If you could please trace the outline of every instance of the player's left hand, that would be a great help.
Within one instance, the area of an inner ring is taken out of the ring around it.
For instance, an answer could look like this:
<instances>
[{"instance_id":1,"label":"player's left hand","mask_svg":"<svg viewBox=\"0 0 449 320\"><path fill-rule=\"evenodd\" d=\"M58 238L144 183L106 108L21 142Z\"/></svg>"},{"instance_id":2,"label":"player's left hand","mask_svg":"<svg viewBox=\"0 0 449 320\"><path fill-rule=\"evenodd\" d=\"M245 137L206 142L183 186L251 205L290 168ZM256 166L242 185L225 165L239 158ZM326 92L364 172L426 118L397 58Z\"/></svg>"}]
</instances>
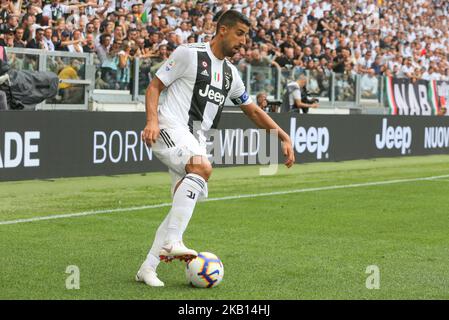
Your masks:
<instances>
[{"instance_id":1,"label":"player's left hand","mask_svg":"<svg viewBox=\"0 0 449 320\"><path fill-rule=\"evenodd\" d=\"M295 162L295 157L294 152L291 141L290 140L288 141L283 141L282 144L282 149L283 153L286 158L285 164L289 169Z\"/></svg>"}]
</instances>

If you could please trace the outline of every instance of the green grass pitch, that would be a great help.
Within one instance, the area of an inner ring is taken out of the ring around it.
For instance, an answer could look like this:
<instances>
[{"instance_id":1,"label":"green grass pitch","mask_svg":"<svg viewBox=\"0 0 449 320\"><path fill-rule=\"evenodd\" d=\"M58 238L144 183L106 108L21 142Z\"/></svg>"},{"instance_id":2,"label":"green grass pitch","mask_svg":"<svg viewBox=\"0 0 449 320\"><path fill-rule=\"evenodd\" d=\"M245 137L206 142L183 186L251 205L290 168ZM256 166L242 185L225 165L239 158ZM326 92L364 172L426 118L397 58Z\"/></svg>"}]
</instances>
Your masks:
<instances>
[{"instance_id":1,"label":"green grass pitch","mask_svg":"<svg viewBox=\"0 0 449 320\"><path fill-rule=\"evenodd\" d=\"M0 299L449 299L449 176L431 180L416 180L397 183L243 198L199 203L185 235L186 244L199 251L213 252L222 259L225 268L224 281L215 289L196 289L186 285L183 262L162 264L158 271L160 277L167 285L163 288L151 288L134 281L134 276L145 256L158 226L168 211L168 207L129 211L125 208L170 202L168 173L148 174L0 183ZM288 170L281 167L275 176L260 176L258 166L215 169L209 184L209 197L213 198L244 194L251 194L383 181L449 175L449 155L399 158L298 165ZM5 225L3 221L116 208L124 210L111 213ZM66 290L66 267L74 264L80 269L80 290ZM380 271L380 289L366 289L366 267L376 264Z\"/></svg>"}]
</instances>

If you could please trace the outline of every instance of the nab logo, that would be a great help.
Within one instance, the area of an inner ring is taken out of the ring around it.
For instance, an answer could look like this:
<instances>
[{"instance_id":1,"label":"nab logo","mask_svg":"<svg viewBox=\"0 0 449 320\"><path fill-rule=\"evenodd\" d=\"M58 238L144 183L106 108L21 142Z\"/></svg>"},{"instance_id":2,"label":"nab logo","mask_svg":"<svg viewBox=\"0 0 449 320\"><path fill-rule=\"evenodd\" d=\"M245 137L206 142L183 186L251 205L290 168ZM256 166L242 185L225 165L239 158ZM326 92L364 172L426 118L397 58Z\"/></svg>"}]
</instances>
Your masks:
<instances>
[{"instance_id":1,"label":"nab logo","mask_svg":"<svg viewBox=\"0 0 449 320\"><path fill-rule=\"evenodd\" d=\"M200 88L199 92L200 96L209 98L210 100L214 101L220 105L222 105L223 104L225 100L225 96L219 92L218 91L216 92L211 88L209 84L208 84L204 90L203 92Z\"/></svg>"},{"instance_id":2,"label":"nab logo","mask_svg":"<svg viewBox=\"0 0 449 320\"><path fill-rule=\"evenodd\" d=\"M400 150L403 155L407 152L410 153L410 148L412 141L412 132L411 128L407 126L406 127L396 126L398 127L388 126L387 122L387 118L383 118L382 132L375 135L375 141L377 149L382 150L385 148L390 149L394 148Z\"/></svg>"},{"instance_id":3,"label":"nab logo","mask_svg":"<svg viewBox=\"0 0 449 320\"><path fill-rule=\"evenodd\" d=\"M309 153L314 154L316 153L316 159L318 160L322 159L323 155L326 159L330 158L328 153L330 138L329 130L325 127L318 128L312 127L308 128L307 130L303 127L296 128L296 118L291 118L290 135L294 148L299 154L303 153L307 150Z\"/></svg>"}]
</instances>

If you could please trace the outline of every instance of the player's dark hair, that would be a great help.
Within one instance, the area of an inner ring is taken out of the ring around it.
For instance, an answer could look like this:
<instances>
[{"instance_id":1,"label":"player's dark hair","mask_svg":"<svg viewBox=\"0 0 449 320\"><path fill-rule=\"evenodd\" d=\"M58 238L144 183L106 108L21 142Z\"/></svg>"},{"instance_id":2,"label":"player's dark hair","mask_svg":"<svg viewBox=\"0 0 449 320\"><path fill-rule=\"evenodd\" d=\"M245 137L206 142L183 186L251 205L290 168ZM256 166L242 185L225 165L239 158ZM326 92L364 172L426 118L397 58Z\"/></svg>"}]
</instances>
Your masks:
<instances>
[{"instance_id":1,"label":"player's dark hair","mask_svg":"<svg viewBox=\"0 0 449 320\"><path fill-rule=\"evenodd\" d=\"M233 27L238 23L242 23L250 27L251 25L250 21L246 16L239 12L234 10L227 10L219 16L217 24L217 29L218 31L221 26Z\"/></svg>"}]
</instances>

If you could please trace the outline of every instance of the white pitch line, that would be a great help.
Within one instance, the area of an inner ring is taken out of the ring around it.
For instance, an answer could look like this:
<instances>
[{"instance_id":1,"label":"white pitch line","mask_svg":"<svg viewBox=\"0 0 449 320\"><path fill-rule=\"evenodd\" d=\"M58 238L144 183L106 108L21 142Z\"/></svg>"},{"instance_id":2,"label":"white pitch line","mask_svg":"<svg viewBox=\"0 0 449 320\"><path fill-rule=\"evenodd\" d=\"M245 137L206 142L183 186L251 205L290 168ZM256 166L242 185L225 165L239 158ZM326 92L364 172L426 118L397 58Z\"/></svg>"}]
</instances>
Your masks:
<instances>
[{"instance_id":1,"label":"white pitch line","mask_svg":"<svg viewBox=\"0 0 449 320\"><path fill-rule=\"evenodd\" d=\"M449 178L449 175L443 175L439 176L434 176L417 178L390 180L342 185L338 185L310 188L289 190L263 193L238 195L221 197L207 199L202 202L218 201L251 198L269 196L283 195L297 193L312 192L332 190L363 187L384 185L420 181L433 180L438 179ZM133 207L123 208L109 209L93 211L45 216L23 219L0 221L0 225L6 225L40 221L67 218L113 213L129 211L135 211L167 207L171 207L171 203L160 203L162 204L149 205Z\"/></svg>"},{"instance_id":2,"label":"white pitch line","mask_svg":"<svg viewBox=\"0 0 449 320\"><path fill-rule=\"evenodd\" d=\"M449 179L439 179L435 181L442 182L449 182Z\"/></svg>"}]
</instances>

